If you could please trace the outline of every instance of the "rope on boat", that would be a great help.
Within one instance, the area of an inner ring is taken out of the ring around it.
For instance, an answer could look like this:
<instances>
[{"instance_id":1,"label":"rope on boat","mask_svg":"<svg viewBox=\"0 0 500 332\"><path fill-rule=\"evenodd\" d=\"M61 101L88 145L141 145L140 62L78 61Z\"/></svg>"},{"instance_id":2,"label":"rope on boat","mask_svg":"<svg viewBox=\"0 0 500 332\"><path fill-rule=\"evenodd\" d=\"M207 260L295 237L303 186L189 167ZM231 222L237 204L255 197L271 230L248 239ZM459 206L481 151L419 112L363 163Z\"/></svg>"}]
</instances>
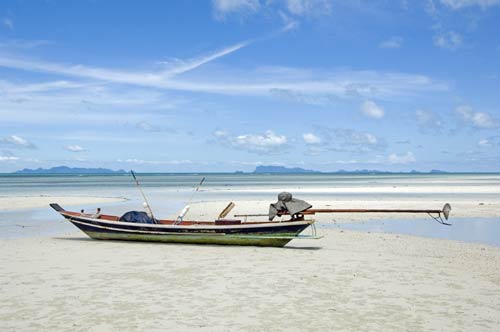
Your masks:
<instances>
[{"instance_id":1,"label":"rope on boat","mask_svg":"<svg viewBox=\"0 0 500 332\"><path fill-rule=\"evenodd\" d=\"M441 213L439 213L437 217L432 215L433 214L429 213L427 214L433 219L439 223L445 225L450 226L453 224L444 221L441 215Z\"/></svg>"}]
</instances>

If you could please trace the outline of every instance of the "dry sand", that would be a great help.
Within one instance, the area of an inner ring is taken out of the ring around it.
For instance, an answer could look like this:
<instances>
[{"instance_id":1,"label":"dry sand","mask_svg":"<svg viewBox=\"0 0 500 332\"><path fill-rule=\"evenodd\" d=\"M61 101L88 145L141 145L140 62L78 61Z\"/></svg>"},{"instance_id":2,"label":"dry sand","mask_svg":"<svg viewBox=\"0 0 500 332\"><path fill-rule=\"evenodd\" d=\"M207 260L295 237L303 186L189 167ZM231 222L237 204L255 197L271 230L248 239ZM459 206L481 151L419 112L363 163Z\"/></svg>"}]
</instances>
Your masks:
<instances>
[{"instance_id":1,"label":"dry sand","mask_svg":"<svg viewBox=\"0 0 500 332\"><path fill-rule=\"evenodd\" d=\"M1 260L0 275L2 290L0 297L0 319L3 331L306 331L500 331L500 248L388 234L371 234L327 229L322 240L293 241L289 248L202 246L96 241L68 234L53 238L6 240L0 243Z\"/></svg>"},{"instance_id":2,"label":"dry sand","mask_svg":"<svg viewBox=\"0 0 500 332\"><path fill-rule=\"evenodd\" d=\"M500 331L500 248L482 245L390 234L378 234L326 229L322 240L293 240L287 248L203 246L103 241L90 240L77 231L53 237L4 240L0 242L0 331L316 331ZM367 207L440 208L445 199L358 201L321 200L311 201L317 207ZM452 200L453 216L500 216L500 201L463 198ZM192 218L213 218L228 202L194 203L190 212ZM269 202L239 202L233 213L266 212ZM355 215L348 214L323 220L357 220Z\"/></svg>"}]
</instances>

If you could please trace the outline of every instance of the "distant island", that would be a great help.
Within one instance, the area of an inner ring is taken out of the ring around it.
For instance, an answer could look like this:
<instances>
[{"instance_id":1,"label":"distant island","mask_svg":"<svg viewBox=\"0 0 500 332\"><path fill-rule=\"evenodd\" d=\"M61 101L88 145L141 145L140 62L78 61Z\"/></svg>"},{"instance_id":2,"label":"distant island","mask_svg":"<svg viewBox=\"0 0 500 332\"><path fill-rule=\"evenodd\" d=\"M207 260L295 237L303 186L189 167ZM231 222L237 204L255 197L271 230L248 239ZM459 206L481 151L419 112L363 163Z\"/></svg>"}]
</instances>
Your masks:
<instances>
[{"instance_id":1,"label":"distant island","mask_svg":"<svg viewBox=\"0 0 500 332\"><path fill-rule=\"evenodd\" d=\"M307 174L316 173L321 173L323 172L312 170L304 169L296 167L294 168L290 168L282 166L257 166L255 170L252 172L255 174L270 174L268 173L277 174L281 174L285 173L290 174L294 174L309 173Z\"/></svg>"},{"instance_id":2,"label":"distant island","mask_svg":"<svg viewBox=\"0 0 500 332\"><path fill-rule=\"evenodd\" d=\"M127 173L122 169L118 170L114 170L102 168L73 168L65 166L57 166L59 167L54 167L47 169L40 168L36 169L27 169L27 168L14 172L14 174L78 174L76 175L83 174L123 174Z\"/></svg>"},{"instance_id":3,"label":"distant island","mask_svg":"<svg viewBox=\"0 0 500 332\"><path fill-rule=\"evenodd\" d=\"M345 170L341 170L335 171L325 172L314 170L305 169L296 167L292 168L282 166L263 165L255 167L257 168L251 173L256 174L447 174L448 172L440 170L432 170L428 172L423 172L414 170L407 172L394 172L388 171L370 170L366 169L349 171ZM240 170L236 173L242 173Z\"/></svg>"}]
</instances>

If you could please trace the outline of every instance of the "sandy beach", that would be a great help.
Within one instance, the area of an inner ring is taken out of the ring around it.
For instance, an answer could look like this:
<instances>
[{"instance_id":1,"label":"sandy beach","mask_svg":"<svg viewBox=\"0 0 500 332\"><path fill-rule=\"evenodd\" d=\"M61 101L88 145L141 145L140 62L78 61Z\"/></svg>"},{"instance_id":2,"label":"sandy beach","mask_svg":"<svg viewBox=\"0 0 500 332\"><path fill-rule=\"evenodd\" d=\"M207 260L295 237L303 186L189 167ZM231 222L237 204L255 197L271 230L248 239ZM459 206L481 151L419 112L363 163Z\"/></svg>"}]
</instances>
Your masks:
<instances>
[{"instance_id":1,"label":"sandy beach","mask_svg":"<svg viewBox=\"0 0 500 332\"><path fill-rule=\"evenodd\" d=\"M500 247L403 235L364 232L327 228L317 229L324 237L319 240L294 240L284 248L179 245L91 240L75 228L69 227L55 235L0 240L0 281L2 288L0 295L0 320L5 331L257 331L500 331ZM425 208L440 209L446 201L452 204L452 219L465 217L496 218L500 217L500 201L495 193L497 185L484 189L489 195L469 193L463 188L444 189L442 194L413 196L375 195L372 199L318 195L307 200L317 208ZM117 211L123 208L122 198L81 196L33 196L0 197L0 210L12 213L44 206L53 200L75 208L80 204L106 204L106 210ZM225 198L213 198L208 190L191 207L188 218L211 220L230 202ZM266 213L270 201L239 198L231 214ZM317 215L318 225L368 220L382 216L372 214ZM422 216L393 214L382 218L422 218ZM62 218L52 213L48 218L63 224ZM458 190L462 192L451 194L445 192Z\"/></svg>"},{"instance_id":2,"label":"sandy beach","mask_svg":"<svg viewBox=\"0 0 500 332\"><path fill-rule=\"evenodd\" d=\"M387 234L372 234L326 229L321 241L295 241L287 248L268 248L178 245L92 241L77 233L48 238L9 240L0 242L1 260L0 275L2 287L0 310L3 331L166 331L326 331L498 331L500 327L500 248Z\"/></svg>"}]
</instances>

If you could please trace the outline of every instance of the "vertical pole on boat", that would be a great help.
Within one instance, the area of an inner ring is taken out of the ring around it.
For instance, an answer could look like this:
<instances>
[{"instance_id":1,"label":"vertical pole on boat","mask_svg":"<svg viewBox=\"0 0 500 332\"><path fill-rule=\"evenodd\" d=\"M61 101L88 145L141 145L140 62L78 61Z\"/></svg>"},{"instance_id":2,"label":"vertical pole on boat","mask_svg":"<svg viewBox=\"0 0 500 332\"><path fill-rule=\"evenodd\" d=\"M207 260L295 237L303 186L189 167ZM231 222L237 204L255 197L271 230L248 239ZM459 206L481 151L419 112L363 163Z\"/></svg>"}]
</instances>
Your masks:
<instances>
[{"instance_id":1,"label":"vertical pole on boat","mask_svg":"<svg viewBox=\"0 0 500 332\"><path fill-rule=\"evenodd\" d=\"M148 201L143 191L140 186L139 182L136 177L134 172L131 169L131 173L139 190L141 193L147 206L148 211L149 211L154 223L157 223L155 218Z\"/></svg>"},{"instance_id":2,"label":"vertical pole on boat","mask_svg":"<svg viewBox=\"0 0 500 332\"><path fill-rule=\"evenodd\" d=\"M197 193L204 182L205 181L205 177L203 177L193 193L192 194L187 204L188 205L190 204L193 199L195 194L196 194L196 191Z\"/></svg>"},{"instance_id":3,"label":"vertical pole on boat","mask_svg":"<svg viewBox=\"0 0 500 332\"><path fill-rule=\"evenodd\" d=\"M190 208L191 201L193 200L194 196L199 190L199 189L205 180L205 177L203 177L193 193L192 194L183 210L182 210L174 224L175 225L176 225L180 224L183 220L184 216L186 215Z\"/></svg>"}]
</instances>

